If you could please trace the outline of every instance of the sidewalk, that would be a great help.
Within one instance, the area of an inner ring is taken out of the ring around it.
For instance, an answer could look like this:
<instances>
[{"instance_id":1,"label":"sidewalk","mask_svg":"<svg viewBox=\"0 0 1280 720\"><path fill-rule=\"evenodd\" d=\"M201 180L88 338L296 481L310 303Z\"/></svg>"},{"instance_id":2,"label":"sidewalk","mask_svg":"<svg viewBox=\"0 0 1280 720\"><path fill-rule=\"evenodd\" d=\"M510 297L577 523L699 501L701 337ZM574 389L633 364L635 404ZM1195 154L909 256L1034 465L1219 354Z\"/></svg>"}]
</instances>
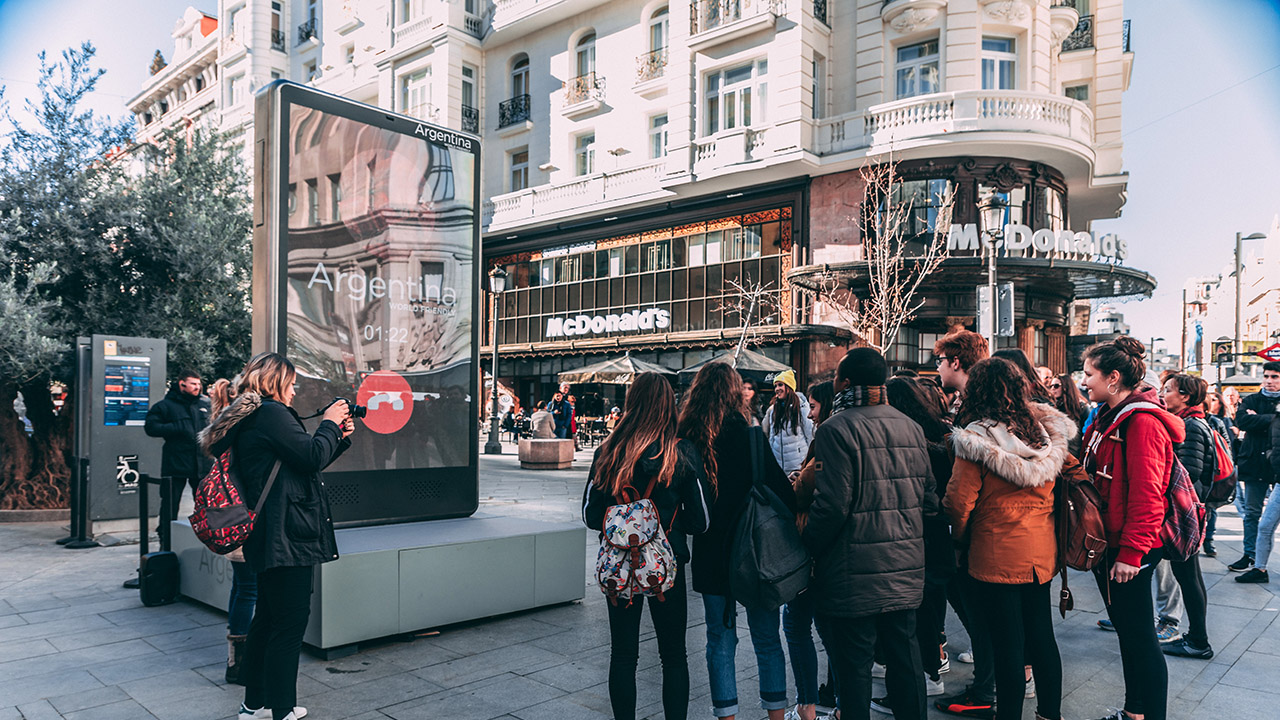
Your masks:
<instances>
[{"instance_id":1,"label":"sidewalk","mask_svg":"<svg viewBox=\"0 0 1280 720\"><path fill-rule=\"evenodd\" d=\"M159 608L143 608L136 593L119 586L136 568L136 545L69 551L53 543L67 531L57 523L0 524L0 720L27 718L210 720L234 717L243 689L222 684L225 655L225 613L186 601ZM303 654L299 685L300 701L315 719L590 720L611 718L606 680L609 646L605 599L594 587L588 587L585 601L442 630L437 635L391 638L338 661L322 661ZM1170 658L1170 719L1224 718L1259 720L1280 717L1280 598L1280 585L1235 584L1224 566L1240 555L1241 522L1229 508L1219 519L1219 560L1201 558L1210 600L1209 630L1217 656L1210 662ZM1090 577L1078 573L1071 578L1078 608L1056 626L1064 667L1064 719L1097 718L1123 702L1121 669L1115 635L1096 629L1103 607ZM576 520L591 450L580 452L571 471L523 472L510 445L503 457L481 457L481 511L566 522ZM700 600L694 595L689 603L690 718L711 718ZM661 718L660 671L652 629L647 619L642 627L638 717ZM765 718L757 703L756 668L744 622L739 622L738 680L742 719ZM952 672L944 676L949 694L963 690L972 668L952 659ZM947 623L952 657L969 644L953 615ZM584 562L594 565L595 540L584 549ZM1033 718L1034 701L1028 701L1024 717Z\"/></svg>"}]
</instances>

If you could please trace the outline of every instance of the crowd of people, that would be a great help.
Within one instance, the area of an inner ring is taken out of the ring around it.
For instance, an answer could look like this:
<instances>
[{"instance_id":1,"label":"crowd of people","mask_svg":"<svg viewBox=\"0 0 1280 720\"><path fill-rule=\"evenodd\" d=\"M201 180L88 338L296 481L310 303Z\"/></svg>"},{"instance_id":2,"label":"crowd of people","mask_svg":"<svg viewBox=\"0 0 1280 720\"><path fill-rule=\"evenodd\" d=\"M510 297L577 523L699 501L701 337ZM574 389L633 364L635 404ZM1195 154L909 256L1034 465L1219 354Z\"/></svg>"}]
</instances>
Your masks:
<instances>
[{"instance_id":1,"label":"crowd of people","mask_svg":"<svg viewBox=\"0 0 1280 720\"><path fill-rule=\"evenodd\" d=\"M1245 554L1230 566L1240 582L1267 582L1273 532L1280 523L1280 496L1266 503L1280 460L1269 448L1280 441L1280 363L1265 364L1262 391L1241 400L1209 391L1204 379L1174 372L1149 382L1142 343L1126 336L1087 349L1082 379L1035 367L1019 349L990 352L985 338L958 330L936 342L937 376L901 371L890 378L885 359L872 348L853 349L840 361L834 379L799 393L793 372L780 373L762 414L756 388L724 362L702 369L679 402L667 381L650 373L635 380L616 430L597 449L584 493L583 516L588 528L604 531L609 507L649 498L677 559L672 590L611 599L609 689L615 719L635 719L640 614L649 605L661 659L664 717L681 720L688 715L687 587L701 595L706 630L705 655L714 717L734 718L742 701L736 681L737 622L744 617L756 660L759 703L771 720L812 720L822 715L866 719L874 710L902 720L924 718L929 697L943 713L982 718L1022 718L1024 703L1034 699L1037 720L1061 720L1064 664L1055 639L1050 585L1064 565L1062 492L1083 483L1096 487L1107 547L1093 573L1107 612L1099 627L1117 633L1125 691L1105 720L1165 720L1169 692L1166 656L1206 660L1214 656L1207 630L1208 601L1198 556L1215 557L1216 507L1210 507L1201 551L1188 557L1164 548L1171 480L1185 470L1199 497L1208 497L1222 467L1219 448L1228 447L1241 481L1235 501L1245 520ZM811 558L807 588L777 609L738 601L733 593L735 547L751 498L766 495L787 513ZM944 626L948 607L955 611L972 643L953 659L973 664L973 681L949 696L943 678L952 665ZM815 627L826 653L828 673L820 678ZM873 696L873 677L884 678L885 695ZM772 450L758 460L750 450L758 442ZM796 687L787 687L788 660Z\"/></svg>"}]
</instances>

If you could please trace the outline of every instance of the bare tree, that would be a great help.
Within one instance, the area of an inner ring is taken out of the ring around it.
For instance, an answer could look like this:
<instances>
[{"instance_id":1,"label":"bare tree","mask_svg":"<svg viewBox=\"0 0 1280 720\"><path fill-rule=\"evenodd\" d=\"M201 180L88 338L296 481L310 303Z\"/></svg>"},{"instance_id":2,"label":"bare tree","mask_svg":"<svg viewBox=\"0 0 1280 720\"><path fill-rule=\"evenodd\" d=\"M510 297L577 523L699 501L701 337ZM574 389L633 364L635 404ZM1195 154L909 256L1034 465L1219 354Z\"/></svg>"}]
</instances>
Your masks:
<instances>
[{"instance_id":1,"label":"bare tree","mask_svg":"<svg viewBox=\"0 0 1280 720\"><path fill-rule=\"evenodd\" d=\"M738 316L741 334L734 356L735 364L744 347L749 343L759 342L760 336L758 328L773 321L778 310L778 299L777 292L772 283L763 284L753 281L748 277L744 277L742 282L730 279L725 282L734 289L727 300L720 302L719 309L726 321L732 315Z\"/></svg>"},{"instance_id":2,"label":"bare tree","mask_svg":"<svg viewBox=\"0 0 1280 720\"><path fill-rule=\"evenodd\" d=\"M827 271L820 275L809 290L853 332L858 339L882 351L892 346L903 325L911 320L924 301L918 294L922 281L949 257L948 238L954 204L954 192L949 183L942 192L934 192L926 182L924 192L910 192L898 172L898 164L891 157L887 162L864 167L860 172L865 188L863 199L851 220L860 228L862 257L854 263L861 273ZM866 284L865 295L850 288L855 279L859 287L864 276Z\"/></svg>"}]
</instances>

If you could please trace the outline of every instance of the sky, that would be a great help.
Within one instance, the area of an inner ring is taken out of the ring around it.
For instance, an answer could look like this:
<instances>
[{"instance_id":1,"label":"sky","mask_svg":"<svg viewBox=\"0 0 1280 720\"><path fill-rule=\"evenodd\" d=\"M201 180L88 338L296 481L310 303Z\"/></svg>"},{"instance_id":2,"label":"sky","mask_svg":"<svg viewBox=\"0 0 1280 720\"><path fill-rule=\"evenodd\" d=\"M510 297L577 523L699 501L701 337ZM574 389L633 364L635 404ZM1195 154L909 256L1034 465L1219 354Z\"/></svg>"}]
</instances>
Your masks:
<instances>
[{"instance_id":1,"label":"sky","mask_svg":"<svg viewBox=\"0 0 1280 720\"><path fill-rule=\"evenodd\" d=\"M1123 96L1124 167L1131 177L1121 218L1093 223L1096 230L1121 233L1131 249L1127 264L1155 275L1159 286L1151 299L1116 304L1138 338L1179 338L1181 290L1186 278L1216 272L1231 266L1235 233L1266 232L1280 208L1280 3L1275 0L1235 0L1207 3L1202 0L1128 0L1124 15L1131 19L1134 65L1129 89ZM91 102L95 110L119 118L125 114L125 102L142 88L154 50L172 56L172 29L187 6L216 13L217 0L0 0L0 83L15 110L34 93L38 53L43 49L55 54L86 39L96 44L100 66L108 70Z\"/></svg>"}]
</instances>

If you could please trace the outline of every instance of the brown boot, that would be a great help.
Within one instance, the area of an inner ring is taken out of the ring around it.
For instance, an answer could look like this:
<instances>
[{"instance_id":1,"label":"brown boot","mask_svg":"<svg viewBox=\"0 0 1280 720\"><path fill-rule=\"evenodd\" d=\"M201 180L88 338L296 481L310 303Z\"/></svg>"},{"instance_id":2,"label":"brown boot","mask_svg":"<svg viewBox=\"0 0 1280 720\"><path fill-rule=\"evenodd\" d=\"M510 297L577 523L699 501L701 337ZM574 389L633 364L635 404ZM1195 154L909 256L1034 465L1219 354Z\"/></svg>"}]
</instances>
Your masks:
<instances>
[{"instance_id":1,"label":"brown boot","mask_svg":"<svg viewBox=\"0 0 1280 720\"><path fill-rule=\"evenodd\" d=\"M241 672L244 656L244 651L247 635L228 635L228 659L225 674L225 681L230 684L244 685Z\"/></svg>"}]
</instances>

